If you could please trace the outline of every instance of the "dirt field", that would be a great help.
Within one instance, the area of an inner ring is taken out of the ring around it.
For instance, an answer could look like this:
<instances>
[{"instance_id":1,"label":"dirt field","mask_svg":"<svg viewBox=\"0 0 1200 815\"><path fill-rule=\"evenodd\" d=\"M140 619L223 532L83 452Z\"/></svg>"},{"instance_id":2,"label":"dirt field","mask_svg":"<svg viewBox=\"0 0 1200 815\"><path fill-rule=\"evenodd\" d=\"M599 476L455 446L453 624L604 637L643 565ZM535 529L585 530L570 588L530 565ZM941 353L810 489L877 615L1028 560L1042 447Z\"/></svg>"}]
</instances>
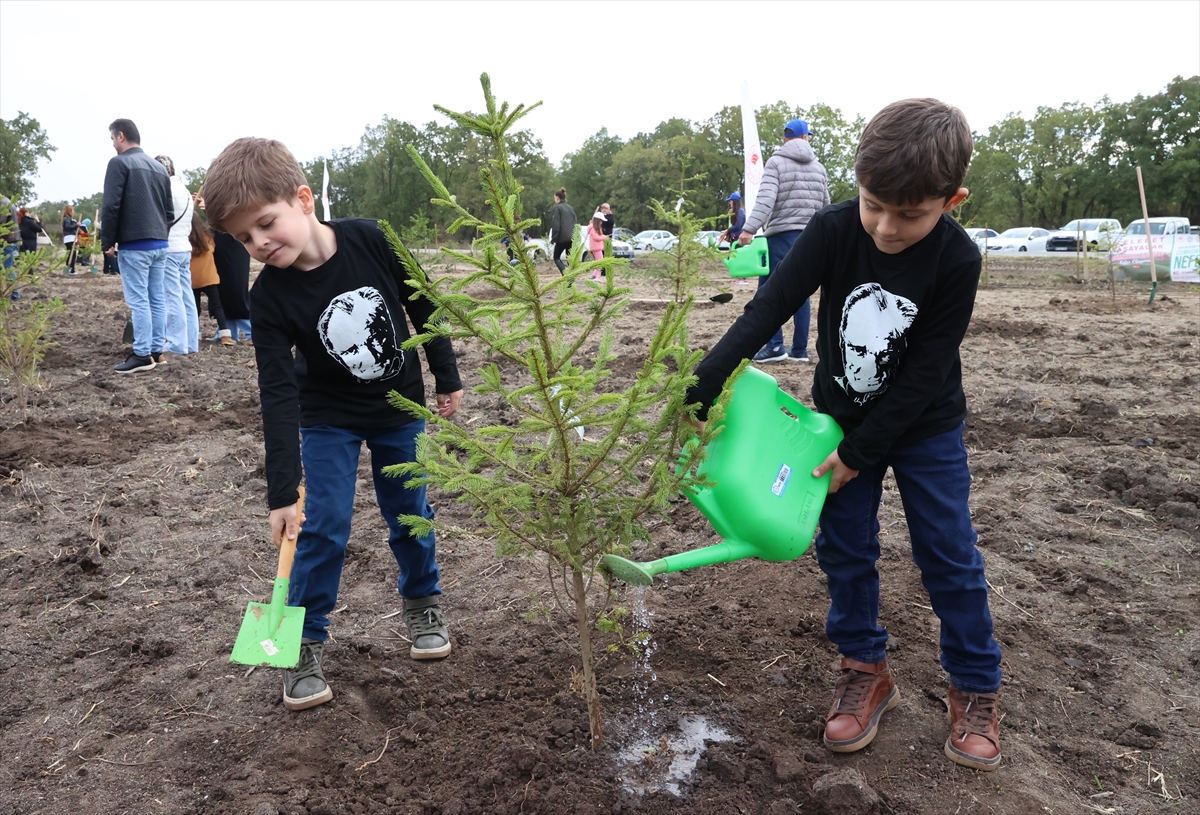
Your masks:
<instances>
[{"instance_id":1,"label":"dirt field","mask_svg":"<svg viewBox=\"0 0 1200 815\"><path fill-rule=\"evenodd\" d=\"M117 279L55 277L27 297L58 296L67 304L43 367L43 382L24 406L11 385L0 385L0 813L94 815L160 813L464 815L478 813L808 813L825 811L835 771L854 769L875 793L850 812L1027 815L1035 813L1200 813L1200 401L1200 289L1165 283L1147 306L1148 284L1122 284L1114 298L1096 273L1081 278L1066 258L992 263L963 351L976 522L992 588L992 608L1004 652L1003 767L990 775L955 766L942 755L947 729L935 620L911 559L895 484L883 500L882 619L894 637L890 659L903 696L869 749L838 757L820 746L820 727L835 677L836 652L822 634L827 595L811 552L794 564L747 561L664 576L643 597L622 586L617 601L649 623L649 653L606 655L598 666L609 741L591 752L569 621L528 616L547 601L544 571L528 560L500 561L455 502L433 493L440 519L456 527L438 541L455 652L442 663L414 663L401 637L394 570L363 457L353 536L326 661L334 702L296 715L282 708L278 672L230 664L228 656L247 601L268 599L275 560L267 535L261 435L253 349L210 347L144 374L117 376L125 311ZM706 521L686 502L674 505L645 554L655 556L715 542ZM704 302L694 315L693 340L704 347L718 339L755 288L729 285L736 299L724 306ZM636 303L615 328L622 346L635 357L659 312L654 303ZM764 368L808 404L811 366L783 363ZM459 361L468 387L481 359L468 347ZM469 397L456 420L491 421Z\"/></svg>"}]
</instances>

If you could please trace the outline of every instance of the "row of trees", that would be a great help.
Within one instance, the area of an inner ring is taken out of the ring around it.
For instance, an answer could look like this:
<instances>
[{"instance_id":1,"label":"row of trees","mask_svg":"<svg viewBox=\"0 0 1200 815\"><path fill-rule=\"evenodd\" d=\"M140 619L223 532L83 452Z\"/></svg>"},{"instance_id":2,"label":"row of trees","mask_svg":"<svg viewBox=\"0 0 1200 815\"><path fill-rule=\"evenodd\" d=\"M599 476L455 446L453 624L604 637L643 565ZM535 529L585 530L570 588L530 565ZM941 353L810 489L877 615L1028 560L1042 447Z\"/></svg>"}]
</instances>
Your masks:
<instances>
[{"instance_id":1,"label":"row of trees","mask_svg":"<svg viewBox=\"0 0 1200 815\"><path fill-rule=\"evenodd\" d=\"M1142 167L1150 215L1185 215L1194 223L1200 222L1200 75L1187 79L1176 77L1162 92L1116 104L1106 98L1094 106L1071 102L1058 108L1040 107L1030 120L1012 114L976 136L976 151L966 180L972 194L960 210L964 223L1001 229L1022 224L1056 228L1077 217L1113 217L1126 224L1142 216L1135 167Z\"/></svg>"},{"instance_id":2,"label":"row of trees","mask_svg":"<svg viewBox=\"0 0 1200 815\"><path fill-rule=\"evenodd\" d=\"M966 182L972 194L959 212L963 223L999 229L1027 225L1055 228L1076 217L1114 217L1126 224L1141 215L1134 167L1142 166L1151 215L1182 215L1200 221L1200 76L1173 79L1162 92L1116 104L1105 98L1094 105L1068 103L1056 108L1040 107L1030 119L1012 114L976 135L976 151ZM663 226L651 208L651 199L662 199L677 185L682 162L699 178L688 198L697 217L722 216L727 195L742 186L743 151L740 107L727 106L702 122L672 118L625 141L601 128L554 168L533 132L523 130L509 135L510 159L530 215L547 221L554 190L563 185L582 219L602 202L610 202L620 225L636 230ZM304 163L305 172L316 190L328 161L331 204L335 215L384 218L416 239L444 234L445 216L430 204L427 186L404 151L412 145L466 210L481 216L487 203L476 182L479 170L492 158L490 142L460 125L429 123L422 127L388 117L366 129L358 143ZM755 115L765 156L780 146L785 121L804 117L812 127L811 145L829 173L833 202L856 195L852 159L865 119L848 119L840 109L821 103L803 109L782 101L759 108ZM36 163L54 150L36 120L23 113L0 125L0 191L19 201L31 192ZM53 201L37 207L48 228L54 225L65 201ZM74 202L78 212L93 213L99 207L99 193ZM205 168L182 171L189 189L199 189Z\"/></svg>"}]
</instances>

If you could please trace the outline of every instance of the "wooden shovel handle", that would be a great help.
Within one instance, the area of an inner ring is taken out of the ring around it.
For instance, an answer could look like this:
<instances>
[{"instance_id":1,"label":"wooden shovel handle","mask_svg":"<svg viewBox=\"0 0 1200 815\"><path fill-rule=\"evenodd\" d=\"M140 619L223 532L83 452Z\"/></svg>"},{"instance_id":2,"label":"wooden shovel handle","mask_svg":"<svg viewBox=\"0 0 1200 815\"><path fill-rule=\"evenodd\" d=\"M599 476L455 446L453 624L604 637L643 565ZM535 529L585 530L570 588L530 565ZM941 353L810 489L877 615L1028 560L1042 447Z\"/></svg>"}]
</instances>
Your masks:
<instances>
[{"instance_id":1,"label":"wooden shovel handle","mask_svg":"<svg viewBox=\"0 0 1200 815\"><path fill-rule=\"evenodd\" d=\"M290 579L296 544L296 539L289 539L285 529L281 541L276 578ZM305 489L302 484L298 489L298 499L296 505L296 520L298 533L303 517L303 511L305 499Z\"/></svg>"}]
</instances>

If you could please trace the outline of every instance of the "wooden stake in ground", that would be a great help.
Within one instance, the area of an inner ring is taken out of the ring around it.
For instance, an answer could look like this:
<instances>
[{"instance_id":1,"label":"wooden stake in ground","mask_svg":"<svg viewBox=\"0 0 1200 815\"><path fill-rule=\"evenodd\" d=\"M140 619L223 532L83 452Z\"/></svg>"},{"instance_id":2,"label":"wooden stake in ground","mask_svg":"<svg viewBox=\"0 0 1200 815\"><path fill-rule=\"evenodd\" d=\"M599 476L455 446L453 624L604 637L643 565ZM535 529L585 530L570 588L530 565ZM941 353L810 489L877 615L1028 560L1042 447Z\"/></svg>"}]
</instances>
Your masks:
<instances>
[{"instance_id":1,"label":"wooden stake in ground","mask_svg":"<svg viewBox=\"0 0 1200 815\"><path fill-rule=\"evenodd\" d=\"M1152 286L1148 304L1153 304L1158 284L1157 279L1155 258L1152 243L1151 227L1149 219L1141 169L1139 165L1136 170L1140 197L1149 255Z\"/></svg>"}]
</instances>

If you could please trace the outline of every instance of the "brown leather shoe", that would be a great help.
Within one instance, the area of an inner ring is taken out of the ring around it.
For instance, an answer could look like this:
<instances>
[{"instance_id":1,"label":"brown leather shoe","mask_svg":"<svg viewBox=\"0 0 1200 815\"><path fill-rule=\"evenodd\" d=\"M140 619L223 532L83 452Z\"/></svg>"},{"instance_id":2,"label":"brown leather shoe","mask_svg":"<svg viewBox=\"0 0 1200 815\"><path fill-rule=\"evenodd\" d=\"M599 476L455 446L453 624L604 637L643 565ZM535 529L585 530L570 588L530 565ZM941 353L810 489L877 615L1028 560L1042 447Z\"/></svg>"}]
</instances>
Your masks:
<instances>
[{"instance_id":1,"label":"brown leather shoe","mask_svg":"<svg viewBox=\"0 0 1200 815\"><path fill-rule=\"evenodd\" d=\"M945 745L945 753L953 761L964 766L986 771L996 770L1001 760L998 726L998 695L994 693L985 694L969 693L950 687L948 697L951 734Z\"/></svg>"},{"instance_id":2,"label":"brown leather shoe","mask_svg":"<svg viewBox=\"0 0 1200 815\"><path fill-rule=\"evenodd\" d=\"M824 745L833 752L854 752L867 746L875 737L881 714L899 704L899 693L885 660L875 664L864 663L848 658L841 658L841 676L835 686L833 704L825 720Z\"/></svg>"}]
</instances>

